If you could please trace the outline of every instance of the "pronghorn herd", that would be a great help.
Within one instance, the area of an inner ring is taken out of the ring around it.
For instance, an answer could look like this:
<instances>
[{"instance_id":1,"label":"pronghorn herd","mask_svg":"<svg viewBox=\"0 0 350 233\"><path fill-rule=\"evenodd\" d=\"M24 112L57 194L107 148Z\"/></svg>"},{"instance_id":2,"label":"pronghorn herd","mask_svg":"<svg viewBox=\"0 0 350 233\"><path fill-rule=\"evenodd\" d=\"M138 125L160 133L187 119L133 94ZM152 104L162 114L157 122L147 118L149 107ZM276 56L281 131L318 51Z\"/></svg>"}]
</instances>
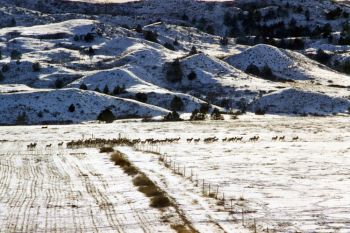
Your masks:
<instances>
[{"instance_id":1,"label":"pronghorn herd","mask_svg":"<svg viewBox=\"0 0 350 233\"><path fill-rule=\"evenodd\" d=\"M122 145L126 145L131 146L139 144L146 144L153 145L158 144L173 143L177 143L181 141L181 137L174 138L156 139L152 138L142 139L141 138L133 139L121 138L111 139L93 138L89 139L73 140L66 143L67 148L95 147L95 148L107 145L113 146ZM183 139L188 143L198 143L202 141L205 143L209 143L220 142L224 143L229 142L256 142L262 139L259 135L252 136L254 137L249 137L245 140L243 136L227 137L221 139L215 136L201 139L201 138L187 138ZM281 136L275 136L270 139L273 141L286 141L286 136L285 135ZM34 149L37 147L37 143L31 143L26 146L28 150ZM290 141L297 141L300 139L299 136L293 136ZM47 149L51 148L54 144L46 144L45 147ZM60 142L56 145L61 148L64 144L64 142Z\"/></svg>"}]
</instances>

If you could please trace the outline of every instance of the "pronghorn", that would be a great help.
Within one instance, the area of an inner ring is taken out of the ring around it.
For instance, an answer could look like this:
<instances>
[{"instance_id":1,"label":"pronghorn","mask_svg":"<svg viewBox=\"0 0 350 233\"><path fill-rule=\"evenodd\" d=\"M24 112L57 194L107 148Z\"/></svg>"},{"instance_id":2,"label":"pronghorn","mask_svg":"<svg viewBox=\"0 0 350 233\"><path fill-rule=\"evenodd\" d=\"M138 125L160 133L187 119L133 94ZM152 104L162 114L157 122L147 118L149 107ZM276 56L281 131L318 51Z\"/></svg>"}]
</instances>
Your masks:
<instances>
[{"instance_id":1,"label":"pronghorn","mask_svg":"<svg viewBox=\"0 0 350 233\"><path fill-rule=\"evenodd\" d=\"M191 143L193 139L193 138L190 138L186 140L188 141L186 142Z\"/></svg>"},{"instance_id":2,"label":"pronghorn","mask_svg":"<svg viewBox=\"0 0 350 233\"><path fill-rule=\"evenodd\" d=\"M37 144L38 143L31 143L27 145L27 148L30 149L35 148Z\"/></svg>"},{"instance_id":3,"label":"pronghorn","mask_svg":"<svg viewBox=\"0 0 350 233\"><path fill-rule=\"evenodd\" d=\"M255 136L251 138L250 137L249 141L258 141L260 137L259 136Z\"/></svg>"}]
</instances>

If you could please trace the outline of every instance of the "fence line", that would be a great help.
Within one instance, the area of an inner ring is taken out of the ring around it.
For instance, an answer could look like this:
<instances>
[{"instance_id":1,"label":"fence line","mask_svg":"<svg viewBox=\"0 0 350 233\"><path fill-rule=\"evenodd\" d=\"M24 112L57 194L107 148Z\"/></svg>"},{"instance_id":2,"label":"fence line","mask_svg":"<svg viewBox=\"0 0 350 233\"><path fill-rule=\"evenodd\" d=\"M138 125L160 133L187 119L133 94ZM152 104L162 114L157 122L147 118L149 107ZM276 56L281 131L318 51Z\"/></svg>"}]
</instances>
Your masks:
<instances>
[{"instance_id":1,"label":"fence line","mask_svg":"<svg viewBox=\"0 0 350 233\"><path fill-rule=\"evenodd\" d=\"M242 226L247 227L251 229L256 233L258 229L257 226L257 222L255 218L249 220L246 215L252 212L241 207L239 211L234 205L233 201L237 199L227 196L224 191L221 191L220 186L216 184L210 182L199 178L197 173L195 173L191 167L190 170L186 169L186 165L180 163L166 153L162 154L160 151L160 145L149 145L135 144L134 147L135 150L154 154L158 156L158 161L163 164L166 168L170 169L173 173L181 176L189 180L193 183L195 187L200 188L201 192L204 197L212 198L217 200L217 205L222 206L231 216L236 215L237 219L239 215L240 217ZM185 172L189 170L191 172ZM268 230L266 227L265 231Z\"/></svg>"}]
</instances>

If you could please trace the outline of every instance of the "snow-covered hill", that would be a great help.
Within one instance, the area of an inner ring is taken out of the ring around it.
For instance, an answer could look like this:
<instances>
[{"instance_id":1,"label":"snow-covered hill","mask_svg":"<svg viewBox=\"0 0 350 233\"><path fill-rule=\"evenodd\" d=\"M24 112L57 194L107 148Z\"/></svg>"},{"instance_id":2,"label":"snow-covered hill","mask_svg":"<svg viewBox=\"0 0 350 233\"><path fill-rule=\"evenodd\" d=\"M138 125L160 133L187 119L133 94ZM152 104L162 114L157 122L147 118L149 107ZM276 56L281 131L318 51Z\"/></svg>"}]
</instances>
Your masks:
<instances>
[{"instance_id":1,"label":"snow-covered hill","mask_svg":"<svg viewBox=\"0 0 350 233\"><path fill-rule=\"evenodd\" d=\"M128 115L149 116L163 115L174 108L183 113L189 113L208 102L221 111L235 109L255 111L259 106L270 113L331 113L348 112L350 92L350 78L345 65L349 51L349 45L334 45L342 35L346 41L346 20L348 9L344 7L339 11L336 4L326 1L320 2L315 0L299 1L284 0L249 3L245 1L209 3L187 0L165 1L151 0L125 4L94 5L90 3L46 1L36 0L11 2L0 0L0 15L3 19L0 31L0 97L4 123L12 123L21 112L26 112L29 124L50 121L80 122L94 119L102 109L121 101L126 106L120 118ZM334 54L329 63L322 64L303 55L320 48ZM72 113L66 114L71 99L81 104L87 113L82 116ZM284 35L284 46L296 39L303 40L304 49L294 50L278 48ZM296 38L288 34L291 30L304 32ZM71 97L62 99L63 105L57 105L58 94ZM245 37L249 37L250 45L237 44ZM42 111L43 100L50 114L37 114ZM63 106L62 110L48 109L49 106ZM339 69L327 67L339 62ZM273 45L261 44L255 45L259 40ZM93 106L88 106L94 98L97 103ZM279 38L269 38L265 34L275 36ZM77 98L81 98L86 102L82 103ZM304 35L309 31L312 36ZM321 33L329 33L328 37Z\"/></svg>"},{"instance_id":2,"label":"snow-covered hill","mask_svg":"<svg viewBox=\"0 0 350 233\"><path fill-rule=\"evenodd\" d=\"M231 56L225 59L228 63L241 70L246 71L249 66L254 65L262 70L266 66L270 68L273 74L277 78L296 81L308 81L324 85L334 84L337 85L350 86L350 76L341 74L330 69L310 59L299 53L281 49L268 45L260 44L248 49L245 51L239 54Z\"/></svg>"},{"instance_id":3,"label":"snow-covered hill","mask_svg":"<svg viewBox=\"0 0 350 233\"><path fill-rule=\"evenodd\" d=\"M346 112L350 105L350 100L328 96L324 94L297 89L289 88L291 89L286 89L266 95L254 102L251 107L253 111L261 110L268 113L274 113L291 114L289 113L308 115L308 114L315 115L329 115L335 113L342 112Z\"/></svg>"},{"instance_id":4,"label":"snow-covered hill","mask_svg":"<svg viewBox=\"0 0 350 233\"><path fill-rule=\"evenodd\" d=\"M128 65L110 70L106 70L89 75L77 80L74 82L68 85L68 87L79 88L83 85L86 85L87 89L93 90L99 89L101 91L108 90L109 93L127 98L138 99L138 94L142 93L147 96L144 102L167 109L172 110L171 105L171 101L176 97L180 98L183 103L183 107L179 108L184 112L190 112L195 109L199 109L201 104L204 104L205 102L187 94L172 92L168 90L149 83L136 76L131 70L131 66Z\"/></svg>"},{"instance_id":5,"label":"snow-covered hill","mask_svg":"<svg viewBox=\"0 0 350 233\"><path fill-rule=\"evenodd\" d=\"M110 109L116 118L132 118L158 116L167 114L167 110L135 101L116 97L112 97L91 91L84 91L77 89L62 89L58 90L40 90L1 94L0 103L1 108L0 111L0 124L13 124L20 123L33 124L58 123L62 122L67 123L76 123L91 120L96 120L99 114L106 109Z\"/></svg>"}]
</instances>

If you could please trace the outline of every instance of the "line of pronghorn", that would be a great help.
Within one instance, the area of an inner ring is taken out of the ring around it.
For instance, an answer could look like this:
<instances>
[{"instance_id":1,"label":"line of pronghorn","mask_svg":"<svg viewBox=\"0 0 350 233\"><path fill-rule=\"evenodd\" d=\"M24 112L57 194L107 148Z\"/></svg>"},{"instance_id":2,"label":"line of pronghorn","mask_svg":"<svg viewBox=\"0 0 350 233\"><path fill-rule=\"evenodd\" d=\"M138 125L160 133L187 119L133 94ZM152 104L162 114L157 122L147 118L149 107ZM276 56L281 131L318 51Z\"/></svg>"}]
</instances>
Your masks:
<instances>
[{"instance_id":1,"label":"line of pronghorn","mask_svg":"<svg viewBox=\"0 0 350 233\"><path fill-rule=\"evenodd\" d=\"M242 136L238 137L226 137L221 139L222 142L244 142L244 137ZM204 138L203 141L205 143L211 143L220 141L220 139L215 136L213 137ZM281 136L275 136L270 139L273 141L285 141L287 140L285 135ZM261 139L260 136L256 136L258 135L251 137L247 138L247 140L245 141L254 142L258 141ZM201 141L201 139L199 138L189 138L185 140L189 143L193 142L197 143ZM299 140L299 136L295 136L291 138L291 141L297 141Z\"/></svg>"},{"instance_id":2,"label":"line of pronghorn","mask_svg":"<svg viewBox=\"0 0 350 233\"><path fill-rule=\"evenodd\" d=\"M145 144L149 144L154 145L154 144L177 143L181 141L181 136L176 138L154 139L155 138L140 139L142 138L134 139L121 138L111 139L107 139L97 138L74 140L66 143L67 148L95 147L98 147L106 145L116 146L119 145L128 145ZM243 136L235 137L227 137L220 139L217 136L204 138L203 139L199 138L188 138L182 139L188 143L197 143L202 142L206 143L223 142L223 143L228 142L256 142L261 140L261 136L256 135L252 137L247 137L246 140ZM270 139L273 141L287 141L285 134L281 136L275 136ZM35 149L38 143L31 143L27 145L27 149ZM289 141L297 141L300 139L298 136L293 136ZM50 149L53 145L52 143L44 145L46 149ZM60 142L56 145L61 148L64 144L64 142Z\"/></svg>"}]
</instances>

